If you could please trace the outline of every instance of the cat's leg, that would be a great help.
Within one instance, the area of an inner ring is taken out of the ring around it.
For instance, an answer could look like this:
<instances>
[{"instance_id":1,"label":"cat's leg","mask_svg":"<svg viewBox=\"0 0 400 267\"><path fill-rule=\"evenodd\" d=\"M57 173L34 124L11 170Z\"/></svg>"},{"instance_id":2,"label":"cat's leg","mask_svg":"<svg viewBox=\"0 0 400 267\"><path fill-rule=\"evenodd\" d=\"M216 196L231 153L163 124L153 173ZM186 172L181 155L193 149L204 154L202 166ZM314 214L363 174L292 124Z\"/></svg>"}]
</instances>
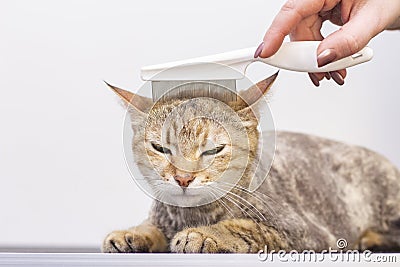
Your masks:
<instances>
[{"instance_id":1,"label":"cat's leg","mask_svg":"<svg viewBox=\"0 0 400 267\"><path fill-rule=\"evenodd\" d=\"M158 228L147 221L146 221L141 224L128 230L116 231L111 232L105 239L102 247L102 251L108 253L116 253L159 252L168 252L168 245L167 240L164 234Z\"/></svg>"},{"instance_id":2,"label":"cat's leg","mask_svg":"<svg viewBox=\"0 0 400 267\"><path fill-rule=\"evenodd\" d=\"M171 241L170 246L172 252L183 253L256 253L267 245L269 249L273 249L277 250L287 248L287 244L282 237L276 230L261 223L257 223L248 219L233 219L219 222L213 225L193 228L188 228L177 233Z\"/></svg>"}]
</instances>

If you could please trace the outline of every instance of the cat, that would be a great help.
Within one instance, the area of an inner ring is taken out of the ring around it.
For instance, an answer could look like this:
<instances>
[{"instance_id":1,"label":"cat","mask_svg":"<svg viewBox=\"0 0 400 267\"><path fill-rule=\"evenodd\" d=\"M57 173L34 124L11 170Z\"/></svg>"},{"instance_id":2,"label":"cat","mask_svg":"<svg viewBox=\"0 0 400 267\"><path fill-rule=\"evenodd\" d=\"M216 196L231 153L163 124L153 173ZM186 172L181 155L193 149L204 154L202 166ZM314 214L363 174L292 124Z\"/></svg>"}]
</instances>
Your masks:
<instances>
[{"instance_id":1,"label":"cat","mask_svg":"<svg viewBox=\"0 0 400 267\"><path fill-rule=\"evenodd\" d=\"M259 136L257 115L258 103L264 98L278 75L276 74L239 93L238 100L227 104L240 120L243 125L236 125L237 120L231 119L232 115L209 105L206 98L199 98L180 109L185 99L172 99L154 103L150 99L110 85L111 89L122 99L128 109L134 134L132 145L135 162L151 187L165 188L162 195L167 195L169 200L177 198L189 203L199 198L197 194L189 195L193 188L202 188L202 194L206 195L210 184L218 185L222 196L202 205L184 207L155 199L149 217L141 224L126 230L114 231L107 235L102 245L102 251L110 253L161 252L192 253L256 253L267 246L271 250L311 250L320 251L330 248L336 248L338 239L345 239L348 245L346 249L382 251L400 251L400 171L382 156L367 149L300 133L276 132L276 151L268 176L254 192L248 190L251 177L251 169L256 157ZM234 184L218 184L219 174L235 167L237 158L246 158L247 166L242 173L237 173L238 181ZM240 140L240 131L245 131L248 141ZM162 127L167 117L171 118L171 126ZM194 162L202 167L195 169L187 165ZM202 117L203 112L216 115L206 118ZM224 127L230 128L231 133L227 133ZM178 154L177 147L184 152ZM159 175L154 176L154 168ZM212 118L220 120L217 124Z\"/></svg>"}]
</instances>

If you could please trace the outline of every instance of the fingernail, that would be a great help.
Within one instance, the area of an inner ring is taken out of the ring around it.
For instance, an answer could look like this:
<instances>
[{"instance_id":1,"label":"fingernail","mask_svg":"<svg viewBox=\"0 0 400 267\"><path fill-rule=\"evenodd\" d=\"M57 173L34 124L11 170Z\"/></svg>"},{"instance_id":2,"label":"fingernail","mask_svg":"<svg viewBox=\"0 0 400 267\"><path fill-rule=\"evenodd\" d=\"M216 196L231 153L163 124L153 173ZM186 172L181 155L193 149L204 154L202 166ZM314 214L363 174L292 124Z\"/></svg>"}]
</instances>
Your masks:
<instances>
[{"instance_id":1,"label":"fingernail","mask_svg":"<svg viewBox=\"0 0 400 267\"><path fill-rule=\"evenodd\" d=\"M334 61L337 55L336 54L332 49L326 49L317 56L317 59L318 67L321 67L326 65Z\"/></svg>"},{"instance_id":2,"label":"fingernail","mask_svg":"<svg viewBox=\"0 0 400 267\"><path fill-rule=\"evenodd\" d=\"M312 73L308 73L311 80L313 84L317 87L319 87L320 83L319 85L319 79Z\"/></svg>"},{"instance_id":3,"label":"fingernail","mask_svg":"<svg viewBox=\"0 0 400 267\"><path fill-rule=\"evenodd\" d=\"M264 47L264 42L262 42L258 47L255 52L254 54L254 58L258 58L260 55Z\"/></svg>"},{"instance_id":4,"label":"fingernail","mask_svg":"<svg viewBox=\"0 0 400 267\"><path fill-rule=\"evenodd\" d=\"M334 81L339 85L343 85L344 84L344 80L340 73L336 71L332 71L334 72L329 72L329 73Z\"/></svg>"},{"instance_id":5,"label":"fingernail","mask_svg":"<svg viewBox=\"0 0 400 267\"><path fill-rule=\"evenodd\" d=\"M331 78L331 76L328 72L326 73L325 74L325 78L328 80L332 79Z\"/></svg>"}]
</instances>

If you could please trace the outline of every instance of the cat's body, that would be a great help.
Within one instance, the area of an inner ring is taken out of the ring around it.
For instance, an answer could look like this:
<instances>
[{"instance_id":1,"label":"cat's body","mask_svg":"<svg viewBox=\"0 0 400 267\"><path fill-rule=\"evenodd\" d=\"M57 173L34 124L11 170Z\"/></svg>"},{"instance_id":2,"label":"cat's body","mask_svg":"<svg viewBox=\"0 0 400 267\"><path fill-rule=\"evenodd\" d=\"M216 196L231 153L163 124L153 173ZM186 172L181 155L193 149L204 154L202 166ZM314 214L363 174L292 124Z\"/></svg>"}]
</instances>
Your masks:
<instances>
[{"instance_id":1,"label":"cat's body","mask_svg":"<svg viewBox=\"0 0 400 267\"><path fill-rule=\"evenodd\" d=\"M264 216L266 220L263 224L269 225L285 233L288 238L287 242L291 249L309 249L322 250L330 246L336 249L336 241L341 238L346 239L349 244L355 244L362 232L368 229L376 229L387 230L390 222L400 218L400 173L392 164L378 154L364 148L349 145L317 137L302 134L285 132L278 132L276 156L270 172L264 183L253 193L246 193L241 190L234 191L255 206ZM169 240L178 232L188 227L194 227L214 224L224 219L230 219L231 215L220 205L211 204L196 208L183 208L166 205L156 201L150 213L150 221L161 229ZM250 216L245 214L237 207L230 205L236 218L248 218L256 220L257 216L249 210ZM269 201L269 205L261 202L259 198ZM243 207L250 206L244 202Z\"/></svg>"},{"instance_id":2,"label":"cat's body","mask_svg":"<svg viewBox=\"0 0 400 267\"><path fill-rule=\"evenodd\" d=\"M355 248L359 249L374 248L378 250L395 251L400 248L400 173L391 163L378 154L363 148L308 135L284 132L277 132L275 158L267 178L254 193L246 189L248 185L245 171L238 185L231 189L220 185L228 191L225 196L211 203L197 207L182 207L169 205L156 200L150 212L149 218L141 225L125 231L116 231L107 236L103 245L103 252L214 252L255 253L266 246L270 249L299 250L310 250L321 251L330 247L335 250L337 239L345 239L348 243L347 249ZM258 136L249 134L250 139Z\"/></svg>"}]
</instances>

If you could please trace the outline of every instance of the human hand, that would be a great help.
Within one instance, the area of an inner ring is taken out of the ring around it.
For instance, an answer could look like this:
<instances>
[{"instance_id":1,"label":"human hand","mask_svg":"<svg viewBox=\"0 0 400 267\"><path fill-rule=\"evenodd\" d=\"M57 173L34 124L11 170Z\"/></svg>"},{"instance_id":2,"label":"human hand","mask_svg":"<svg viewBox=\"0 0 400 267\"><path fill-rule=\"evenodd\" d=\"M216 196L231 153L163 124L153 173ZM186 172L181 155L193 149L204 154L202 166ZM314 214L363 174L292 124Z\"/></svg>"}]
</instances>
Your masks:
<instances>
[{"instance_id":1,"label":"human hand","mask_svg":"<svg viewBox=\"0 0 400 267\"><path fill-rule=\"evenodd\" d=\"M351 55L362 49L376 35L386 29L400 28L400 0L288 0L277 15L264 36L264 40L257 49L254 56L264 58L272 56L280 47L286 35L289 35L292 41L322 40L317 50L317 62L319 67L323 66L332 62ZM338 85L343 85L346 74L345 69L327 73L309 73L310 78L315 86L319 86L319 82L325 77L329 80L331 77ZM323 22L327 20L342 27L324 38L320 32Z\"/></svg>"}]
</instances>

